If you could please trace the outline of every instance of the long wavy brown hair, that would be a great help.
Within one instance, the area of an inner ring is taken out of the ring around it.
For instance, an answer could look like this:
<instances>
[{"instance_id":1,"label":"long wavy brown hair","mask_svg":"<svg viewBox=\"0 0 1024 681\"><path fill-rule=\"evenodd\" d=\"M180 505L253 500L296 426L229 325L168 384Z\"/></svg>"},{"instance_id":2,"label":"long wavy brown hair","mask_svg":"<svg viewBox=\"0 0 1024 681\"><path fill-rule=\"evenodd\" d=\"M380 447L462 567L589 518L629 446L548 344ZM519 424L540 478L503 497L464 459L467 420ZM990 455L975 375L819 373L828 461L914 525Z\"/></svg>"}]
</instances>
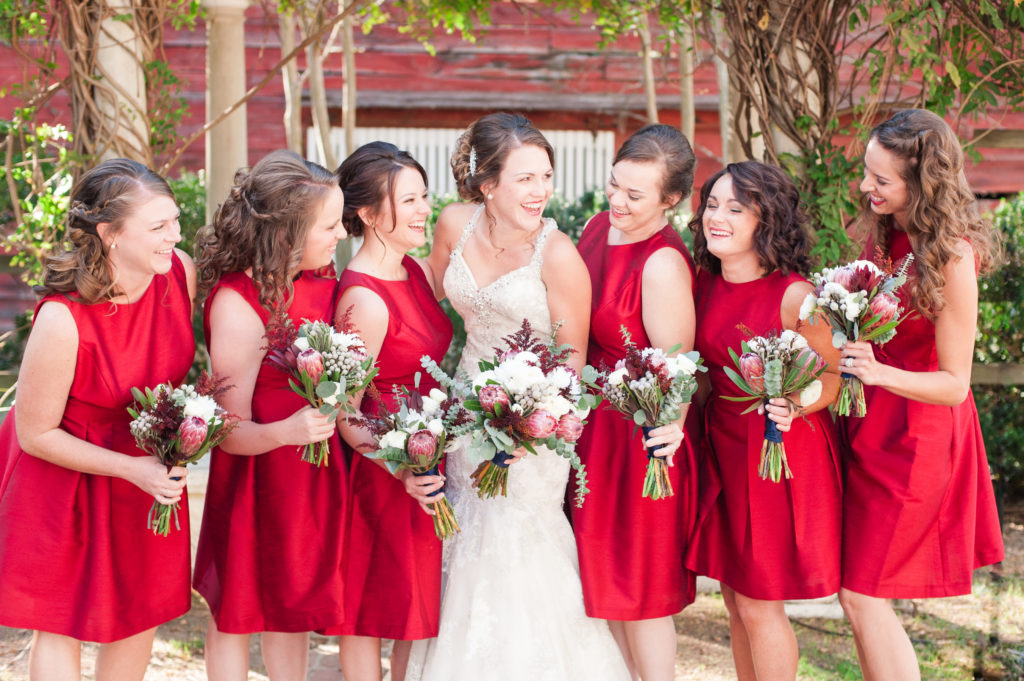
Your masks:
<instances>
[{"instance_id":1,"label":"long wavy brown hair","mask_svg":"<svg viewBox=\"0 0 1024 681\"><path fill-rule=\"evenodd\" d=\"M104 161L84 174L72 189L66 224L68 243L60 247L52 254L43 256L43 283L34 289L40 296L55 293L74 294L86 303L94 303L111 299L118 294L115 271L110 262L108 248L101 239L97 229L98 225L106 223L108 237L117 235L123 228L125 219L131 215L140 204L155 196L166 196L174 200L173 192L165 180L142 164L128 159L119 158Z\"/></svg>"},{"instance_id":2,"label":"long wavy brown hair","mask_svg":"<svg viewBox=\"0 0 1024 681\"><path fill-rule=\"evenodd\" d=\"M943 307L945 279L942 268L955 256L961 240L967 240L973 248L978 272L988 271L998 262L1000 251L998 238L988 221L981 217L975 197L967 183L963 167L963 153L957 136L941 117L927 110L909 109L900 112L872 130L871 139L896 156L898 173L906 184L908 197L907 224L898 226L907 232L914 252L916 273L911 279L911 297L920 312L932 320ZM872 232L874 243L887 251L889 230L893 225L893 215L878 215L872 212L866 195L862 197L860 219Z\"/></svg>"},{"instance_id":3,"label":"long wavy brown hair","mask_svg":"<svg viewBox=\"0 0 1024 681\"><path fill-rule=\"evenodd\" d=\"M759 220L754 233L754 245L759 263L766 275L779 270L784 276L794 272L807 276L812 265L809 256L808 219L802 207L799 193L792 179L778 167L755 161L745 161L728 165L705 181L700 191L700 206L688 225L694 237L694 261L701 267L715 274L721 273L721 261L709 251L702 225L710 193L718 180L727 174L731 177L735 199L742 205L754 211Z\"/></svg>"},{"instance_id":4,"label":"long wavy brown hair","mask_svg":"<svg viewBox=\"0 0 1024 681\"><path fill-rule=\"evenodd\" d=\"M241 169L237 172L229 196L218 208L212 224L202 229L196 237L195 248L200 297L205 296L225 273L252 269L252 278L259 292L260 303L269 310L275 310L284 301L290 299L293 289L293 278L298 271L307 235L328 192L338 184L336 174L289 151L280 150L270 153L249 170Z\"/></svg>"}]
</instances>

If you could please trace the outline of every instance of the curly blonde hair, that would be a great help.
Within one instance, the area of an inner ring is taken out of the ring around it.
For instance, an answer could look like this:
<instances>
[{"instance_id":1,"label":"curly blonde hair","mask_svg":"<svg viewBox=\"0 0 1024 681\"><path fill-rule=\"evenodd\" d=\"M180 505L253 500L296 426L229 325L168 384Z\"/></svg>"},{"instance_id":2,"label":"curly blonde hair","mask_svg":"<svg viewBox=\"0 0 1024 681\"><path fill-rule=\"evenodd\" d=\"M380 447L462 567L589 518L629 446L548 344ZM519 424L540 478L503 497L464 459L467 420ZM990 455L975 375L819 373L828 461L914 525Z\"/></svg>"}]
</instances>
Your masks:
<instances>
[{"instance_id":1,"label":"curly blonde hair","mask_svg":"<svg viewBox=\"0 0 1024 681\"><path fill-rule=\"evenodd\" d=\"M224 274L252 268L252 278L258 290L261 305L272 311L291 297L294 277L301 262L307 234L317 216L317 209L331 189L339 185L336 174L289 151L279 150L269 154L249 170L241 169L237 172L229 196L218 208L212 224L203 228L196 237L195 248L200 297L204 297Z\"/></svg>"},{"instance_id":2,"label":"curly blonde hair","mask_svg":"<svg viewBox=\"0 0 1024 681\"><path fill-rule=\"evenodd\" d=\"M871 139L896 156L898 172L908 188L907 225L900 225L910 238L915 258L916 275L911 280L911 296L918 310L932 320L945 304L943 293L945 282L943 268L957 253L961 240L967 240L974 251L978 272L988 272L998 263L1000 250L998 238L988 221L981 217L975 197L967 183L963 167L963 153L957 136L941 117L927 110L909 109L900 112L872 130ZM870 229L875 243L887 252L889 228L893 226L893 216L872 213L866 194L862 199L861 219Z\"/></svg>"},{"instance_id":3,"label":"curly blonde hair","mask_svg":"<svg viewBox=\"0 0 1024 681\"><path fill-rule=\"evenodd\" d=\"M45 296L53 293L74 294L83 301L89 304L112 299L118 292L115 271L110 262L108 249L100 237L97 226L105 223L109 225L107 236L114 236L121 232L125 220L146 200L154 196L166 196L174 201L174 193L164 179L141 163L128 159L118 158L104 161L84 174L72 189L66 222L68 243L43 258L43 283L35 288L37 294Z\"/></svg>"}]
</instances>

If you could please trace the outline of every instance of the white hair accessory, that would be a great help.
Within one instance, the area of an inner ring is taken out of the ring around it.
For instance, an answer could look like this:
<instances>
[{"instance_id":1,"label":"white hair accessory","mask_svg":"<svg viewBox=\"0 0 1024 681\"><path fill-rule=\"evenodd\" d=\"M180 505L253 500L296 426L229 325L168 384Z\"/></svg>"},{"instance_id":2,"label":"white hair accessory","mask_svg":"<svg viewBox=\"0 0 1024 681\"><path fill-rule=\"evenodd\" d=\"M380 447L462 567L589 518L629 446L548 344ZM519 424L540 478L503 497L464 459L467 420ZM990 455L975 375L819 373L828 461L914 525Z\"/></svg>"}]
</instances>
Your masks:
<instances>
[{"instance_id":1,"label":"white hair accessory","mask_svg":"<svg viewBox=\"0 0 1024 681\"><path fill-rule=\"evenodd\" d=\"M471 147L469 158L469 175L472 176L476 174L477 166L477 156L475 148Z\"/></svg>"}]
</instances>

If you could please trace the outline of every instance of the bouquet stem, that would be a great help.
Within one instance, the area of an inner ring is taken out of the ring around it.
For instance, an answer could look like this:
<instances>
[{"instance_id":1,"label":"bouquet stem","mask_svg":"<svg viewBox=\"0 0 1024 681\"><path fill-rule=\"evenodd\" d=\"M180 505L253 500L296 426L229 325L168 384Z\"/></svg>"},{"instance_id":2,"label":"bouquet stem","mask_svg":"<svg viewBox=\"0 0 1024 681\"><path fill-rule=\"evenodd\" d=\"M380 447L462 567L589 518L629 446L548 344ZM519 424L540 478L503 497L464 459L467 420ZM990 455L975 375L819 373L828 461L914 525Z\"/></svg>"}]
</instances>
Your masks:
<instances>
[{"instance_id":1,"label":"bouquet stem","mask_svg":"<svg viewBox=\"0 0 1024 681\"><path fill-rule=\"evenodd\" d=\"M179 503L167 505L154 501L148 516L147 529L151 529L155 535L168 536L169 532L171 518L173 517L175 528L180 531L180 524L178 516Z\"/></svg>"},{"instance_id":2,"label":"bouquet stem","mask_svg":"<svg viewBox=\"0 0 1024 681\"><path fill-rule=\"evenodd\" d=\"M770 419L766 412L765 418L764 441L762 447L758 471L760 479L769 479L773 482L779 482L784 475L786 479L791 479L793 475L787 461L782 434L778 429L776 423Z\"/></svg>"},{"instance_id":3,"label":"bouquet stem","mask_svg":"<svg viewBox=\"0 0 1024 681\"><path fill-rule=\"evenodd\" d=\"M443 498L431 504L434 513L433 520L435 532L438 538L443 540L460 531L453 509L447 498ZM420 477L430 475L439 475L439 469L437 465L423 472L414 472L413 475ZM436 496L444 491L444 487L432 492L427 496Z\"/></svg>"},{"instance_id":4,"label":"bouquet stem","mask_svg":"<svg viewBox=\"0 0 1024 681\"><path fill-rule=\"evenodd\" d=\"M674 496L674 491L668 475L668 468L666 457L657 455L656 451L664 447L663 444L647 448L648 465L644 479L642 497L658 500ZM645 440L649 437L650 432L656 427L653 426L640 426Z\"/></svg>"},{"instance_id":5,"label":"bouquet stem","mask_svg":"<svg viewBox=\"0 0 1024 681\"><path fill-rule=\"evenodd\" d=\"M498 495L507 496L508 462L512 456L499 450L490 461L482 462L472 474L473 486L477 488L478 496L483 499L490 498Z\"/></svg>"},{"instance_id":6,"label":"bouquet stem","mask_svg":"<svg viewBox=\"0 0 1024 681\"><path fill-rule=\"evenodd\" d=\"M841 382L839 394L837 398L835 410L837 415L846 416L862 417L866 416L866 404L862 380L853 375L843 372L841 376Z\"/></svg>"},{"instance_id":7,"label":"bouquet stem","mask_svg":"<svg viewBox=\"0 0 1024 681\"><path fill-rule=\"evenodd\" d=\"M327 466L329 454L329 440L325 440L319 442L306 444L303 448L302 461L316 465L318 467Z\"/></svg>"}]
</instances>

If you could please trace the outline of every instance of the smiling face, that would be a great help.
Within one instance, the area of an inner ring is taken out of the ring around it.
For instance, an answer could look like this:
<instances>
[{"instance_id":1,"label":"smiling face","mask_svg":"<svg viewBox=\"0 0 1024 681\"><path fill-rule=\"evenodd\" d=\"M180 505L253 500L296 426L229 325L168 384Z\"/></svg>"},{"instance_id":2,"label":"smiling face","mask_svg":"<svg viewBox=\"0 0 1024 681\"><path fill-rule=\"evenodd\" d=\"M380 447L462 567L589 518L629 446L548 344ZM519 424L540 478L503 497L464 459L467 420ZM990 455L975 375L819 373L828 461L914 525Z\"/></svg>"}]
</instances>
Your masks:
<instances>
[{"instance_id":1,"label":"smiling face","mask_svg":"<svg viewBox=\"0 0 1024 681\"><path fill-rule=\"evenodd\" d=\"M909 201L909 194L907 186L900 174L904 162L880 144L877 139L872 138L867 145L864 156L864 177L860 185L860 190L867 195L871 209L877 215L892 215L897 224L904 225Z\"/></svg>"},{"instance_id":2,"label":"smiling face","mask_svg":"<svg viewBox=\"0 0 1024 681\"><path fill-rule=\"evenodd\" d=\"M756 261L756 253L754 249L754 235L759 223L759 217L754 208L742 205L734 194L732 176L726 173L716 181L707 199L702 218L702 228L709 252L724 262L729 260L753 255Z\"/></svg>"},{"instance_id":3,"label":"smiling face","mask_svg":"<svg viewBox=\"0 0 1024 681\"><path fill-rule=\"evenodd\" d=\"M664 226L665 222L665 211L677 202L679 197L668 197L671 202L662 200L661 191L665 169L664 164L657 162L639 162L623 159L614 165L610 174L606 189L610 209L609 213L612 227L629 236L645 237Z\"/></svg>"},{"instance_id":4,"label":"smiling face","mask_svg":"<svg viewBox=\"0 0 1024 681\"><path fill-rule=\"evenodd\" d=\"M299 267L300 270L315 270L329 265L334 255L337 242L348 235L341 223L344 201L344 194L338 185L332 185L327 191L317 210L317 215L307 234Z\"/></svg>"},{"instance_id":5,"label":"smiling face","mask_svg":"<svg viewBox=\"0 0 1024 681\"><path fill-rule=\"evenodd\" d=\"M392 197L386 196L377 209L376 216L372 216L369 210L359 212L365 224L374 224L378 237L390 247L402 254L426 244L426 225L430 212L429 194L422 176L415 168L403 167L395 177ZM392 198L394 207L394 216L392 216Z\"/></svg>"},{"instance_id":6,"label":"smiling face","mask_svg":"<svg viewBox=\"0 0 1024 681\"><path fill-rule=\"evenodd\" d=\"M542 213L553 191L553 170L545 150L535 145L525 145L512 150L508 155L497 182L493 187L484 187L484 193L494 197L487 200L488 208L499 224L517 230L533 231L539 227Z\"/></svg>"},{"instance_id":7,"label":"smiling face","mask_svg":"<svg viewBox=\"0 0 1024 681\"><path fill-rule=\"evenodd\" d=\"M112 233L109 223L102 223L96 228L107 246L110 261L121 275L151 276L155 274L165 274L171 270L173 246L181 241L181 232L178 220L180 211L172 198L140 191L135 208L124 220L120 230Z\"/></svg>"}]
</instances>

